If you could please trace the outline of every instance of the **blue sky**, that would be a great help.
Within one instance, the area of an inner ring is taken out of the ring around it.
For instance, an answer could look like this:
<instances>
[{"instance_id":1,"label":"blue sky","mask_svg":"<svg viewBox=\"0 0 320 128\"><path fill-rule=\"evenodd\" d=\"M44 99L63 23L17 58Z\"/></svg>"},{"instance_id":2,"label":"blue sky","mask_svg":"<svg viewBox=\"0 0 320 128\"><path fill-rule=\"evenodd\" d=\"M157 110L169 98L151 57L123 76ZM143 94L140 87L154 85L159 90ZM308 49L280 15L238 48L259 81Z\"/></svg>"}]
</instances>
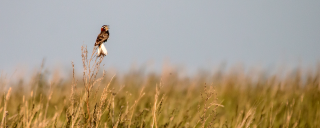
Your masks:
<instances>
[{"instance_id":1,"label":"blue sky","mask_svg":"<svg viewBox=\"0 0 320 128\"><path fill-rule=\"evenodd\" d=\"M265 67L285 64L293 66L303 64L307 66L314 65L319 61L320 53L320 1L314 1L211 1L174 1L170 0L156 1L69 1L0 1L0 8L0 61L0 70L10 72L19 67L33 68L39 66L43 58L46 58L46 67L60 66L66 69L71 68L70 64L73 60L77 67L81 68L81 45L87 45L90 52L92 49L101 26L105 24L110 25L110 39L106 44L109 55L104 59L105 68L112 67L124 71L130 69L132 64L141 65L152 63L155 70L161 69L162 65L169 60L172 65L180 65L191 70L205 68L225 62L231 64L241 62L246 65L261 65Z\"/></svg>"}]
</instances>

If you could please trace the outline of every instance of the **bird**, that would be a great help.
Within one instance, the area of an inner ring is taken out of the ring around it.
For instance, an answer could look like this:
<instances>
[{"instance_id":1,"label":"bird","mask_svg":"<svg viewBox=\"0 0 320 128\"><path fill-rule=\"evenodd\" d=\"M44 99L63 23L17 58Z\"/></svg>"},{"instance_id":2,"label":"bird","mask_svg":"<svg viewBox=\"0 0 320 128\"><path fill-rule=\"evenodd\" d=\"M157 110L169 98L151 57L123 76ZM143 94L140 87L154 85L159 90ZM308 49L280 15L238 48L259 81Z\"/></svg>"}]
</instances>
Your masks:
<instances>
[{"instance_id":1,"label":"bird","mask_svg":"<svg viewBox=\"0 0 320 128\"><path fill-rule=\"evenodd\" d=\"M103 57L107 55L108 54L106 49L103 43L107 42L107 41L109 37L109 25L104 25L101 27L101 31L99 35L98 35L94 46L98 46L98 55L97 57L103 56Z\"/></svg>"}]
</instances>

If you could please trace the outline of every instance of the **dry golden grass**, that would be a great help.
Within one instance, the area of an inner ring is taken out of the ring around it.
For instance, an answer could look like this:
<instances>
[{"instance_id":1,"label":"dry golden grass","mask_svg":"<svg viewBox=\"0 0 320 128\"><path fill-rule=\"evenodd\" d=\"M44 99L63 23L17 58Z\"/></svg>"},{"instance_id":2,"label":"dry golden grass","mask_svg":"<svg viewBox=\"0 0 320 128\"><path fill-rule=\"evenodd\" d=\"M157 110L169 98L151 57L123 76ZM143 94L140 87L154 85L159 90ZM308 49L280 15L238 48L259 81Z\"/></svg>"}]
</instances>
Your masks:
<instances>
[{"instance_id":1,"label":"dry golden grass","mask_svg":"<svg viewBox=\"0 0 320 128\"><path fill-rule=\"evenodd\" d=\"M201 127L235 128L250 127L283 127L287 128L300 127L320 127L320 68L307 72L298 69L294 72L288 73L283 77L276 74L267 76L265 72L255 73L245 73L239 68L226 71L219 71L212 73L201 73L192 77L181 77L177 71L163 71L161 75L154 73L148 73L138 70L133 70L122 76L117 76L106 71L99 71L103 58L96 58L95 49L89 58L86 46L82 48L83 71L81 77L79 71L75 71L73 62L72 64L73 70L69 78L61 78L57 77L48 82L48 75L43 70L43 65L28 83L21 80L14 80L10 81L4 76L0 76L1 94L0 103L1 127L62 127L75 128L92 127L96 128L101 127L144 127L161 128L184 127L188 128Z\"/></svg>"}]
</instances>

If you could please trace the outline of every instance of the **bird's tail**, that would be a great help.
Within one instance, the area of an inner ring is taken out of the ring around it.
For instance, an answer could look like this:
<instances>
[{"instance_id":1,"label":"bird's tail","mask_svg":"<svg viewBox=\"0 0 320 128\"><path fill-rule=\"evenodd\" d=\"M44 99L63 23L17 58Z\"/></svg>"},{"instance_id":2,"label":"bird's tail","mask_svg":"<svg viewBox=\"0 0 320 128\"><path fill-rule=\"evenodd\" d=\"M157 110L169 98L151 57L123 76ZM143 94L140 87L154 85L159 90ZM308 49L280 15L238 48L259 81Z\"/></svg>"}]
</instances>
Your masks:
<instances>
[{"instance_id":1,"label":"bird's tail","mask_svg":"<svg viewBox=\"0 0 320 128\"><path fill-rule=\"evenodd\" d=\"M106 56L108 54L106 49L103 43L99 45L101 46L98 47L98 56L99 58L102 54L102 56Z\"/></svg>"}]
</instances>

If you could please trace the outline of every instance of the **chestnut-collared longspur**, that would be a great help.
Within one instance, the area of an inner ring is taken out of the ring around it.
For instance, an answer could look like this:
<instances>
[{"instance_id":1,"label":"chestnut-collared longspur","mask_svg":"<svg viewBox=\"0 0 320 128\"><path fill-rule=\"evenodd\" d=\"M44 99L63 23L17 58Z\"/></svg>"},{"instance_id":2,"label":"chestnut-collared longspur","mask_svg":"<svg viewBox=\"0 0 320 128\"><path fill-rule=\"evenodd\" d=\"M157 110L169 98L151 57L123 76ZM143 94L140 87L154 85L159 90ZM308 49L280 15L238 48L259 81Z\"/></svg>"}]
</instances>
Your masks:
<instances>
[{"instance_id":1,"label":"chestnut-collared longspur","mask_svg":"<svg viewBox=\"0 0 320 128\"><path fill-rule=\"evenodd\" d=\"M109 36L109 25L104 25L101 27L101 31L96 40L95 45L96 46L98 46L98 57L102 56L106 56L107 55L107 51L103 43L104 43L108 40Z\"/></svg>"}]
</instances>

